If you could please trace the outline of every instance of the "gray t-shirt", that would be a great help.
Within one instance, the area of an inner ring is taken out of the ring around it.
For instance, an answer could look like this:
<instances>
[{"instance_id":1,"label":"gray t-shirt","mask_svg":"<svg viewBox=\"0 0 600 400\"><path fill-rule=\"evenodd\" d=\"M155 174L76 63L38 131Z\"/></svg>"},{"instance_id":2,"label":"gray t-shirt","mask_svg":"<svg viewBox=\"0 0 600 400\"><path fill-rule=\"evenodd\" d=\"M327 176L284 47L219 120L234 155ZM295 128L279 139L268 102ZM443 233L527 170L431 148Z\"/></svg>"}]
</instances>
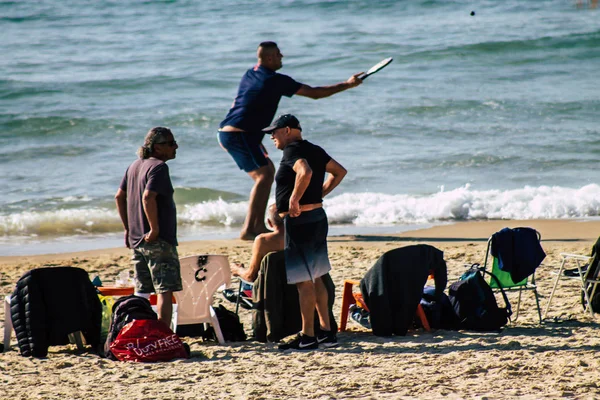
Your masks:
<instances>
[{"instance_id":1,"label":"gray t-shirt","mask_svg":"<svg viewBox=\"0 0 600 400\"><path fill-rule=\"evenodd\" d=\"M145 234L149 232L150 228L143 208L142 197L145 190L156 192L159 228L159 238L175 246L179 245L176 238L177 229L176 208L173 197L174 190L170 178L169 169L166 163L154 158L136 160L128 168L121 182L120 188L127 193L127 206L129 233L129 241L132 248L136 248L143 240Z\"/></svg>"}]
</instances>

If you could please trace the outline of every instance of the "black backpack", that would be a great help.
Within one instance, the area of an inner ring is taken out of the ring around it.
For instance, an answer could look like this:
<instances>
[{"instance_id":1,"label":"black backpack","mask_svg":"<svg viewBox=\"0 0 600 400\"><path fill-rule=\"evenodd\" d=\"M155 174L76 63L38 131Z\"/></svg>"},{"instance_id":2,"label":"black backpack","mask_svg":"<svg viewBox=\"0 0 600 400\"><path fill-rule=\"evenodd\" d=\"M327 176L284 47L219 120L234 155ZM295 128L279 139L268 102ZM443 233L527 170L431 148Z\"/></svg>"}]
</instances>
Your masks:
<instances>
[{"instance_id":1,"label":"black backpack","mask_svg":"<svg viewBox=\"0 0 600 400\"><path fill-rule=\"evenodd\" d=\"M600 290L596 290L593 296L592 295L593 290L595 285L588 283L587 289L588 297L590 298L591 308L594 313L600 313ZM587 301L583 289L581 292L581 303L584 309L586 309Z\"/></svg>"},{"instance_id":2,"label":"black backpack","mask_svg":"<svg viewBox=\"0 0 600 400\"><path fill-rule=\"evenodd\" d=\"M108 335L104 344L104 352L105 357L116 360L110 349L110 345L117 337L123 327L134 319L139 320L147 319L148 320L158 320L157 315L151 307L149 300L145 298L133 295L120 297L114 304L112 310L112 315Z\"/></svg>"},{"instance_id":3,"label":"black backpack","mask_svg":"<svg viewBox=\"0 0 600 400\"><path fill-rule=\"evenodd\" d=\"M449 298L460 321L459 326L460 329L479 331L495 331L499 330L508 323L512 314L511 306L505 293L501 285L496 276L475 264L466 272L461 277L459 281L452 284L449 288ZM482 273L490 275L494 279L501 291L506 307L502 308L498 307L496 299L492 290L483 277Z\"/></svg>"},{"instance_id":4,"label":"black backpack","mask_svg":"<svg viewBox=\"0 0 600 400\"><path fill-rule=\"evenodd\" d=\"M218 319L221 330L225 341L230 342L246 341L247 337L242 324L240 321L239 317L235 312L231 311L220 304L219 306L214 308L215 313ZM210 340L217 340L216 335L212 326L209 326L201 336L205 339Z\"/></svg>"},{"instance_id":5,"label":"black backpack","mask_svg":"<svg viewBox=\"0 0 600 400\"><path fill-rule=\"evenodd\" d=\"M423 296L420 302L427 318L429 324L432 329L437 329L454 330L459 329L460 322L454 310L452 303L446 294L442 292L439 296L435 297L435 287L431 286L425 286L423 292ZM418 317L414 321L419 322Z\"/></svg>"}]
</instances>

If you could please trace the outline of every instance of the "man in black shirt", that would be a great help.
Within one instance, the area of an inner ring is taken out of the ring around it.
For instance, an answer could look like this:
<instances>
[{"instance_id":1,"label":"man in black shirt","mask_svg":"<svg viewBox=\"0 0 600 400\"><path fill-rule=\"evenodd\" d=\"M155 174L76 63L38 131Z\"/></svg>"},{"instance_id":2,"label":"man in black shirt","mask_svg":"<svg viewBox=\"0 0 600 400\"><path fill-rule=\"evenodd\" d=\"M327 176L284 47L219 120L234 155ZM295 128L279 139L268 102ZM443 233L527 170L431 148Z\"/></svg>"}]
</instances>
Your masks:
<instances>
[{"instance_id":1,"label":"man in black shirt","mask_svg":"<svg viewBox=\"0 0 600 400\"><path fill-rule=\"evenodd\" d=\"M322 198L338 186L346 174L346 170L321 148L303 139L301 126L297 118L289 114L285 114L276 119L264 132L270 133L276 147L284 152L280 166L275 177L276 185L276 203L279 213L284 219L285 264L288 284L297 284L302 320L302 330L294 340L280 346L280 350L295 349L305 350L318 348L319 344L328 347L337 346L336 332L331 331L328 307L328 294L321 277L329 272L331 267L328 257L327 246L328 221L322 206ZM320 325L319 334L315 336L314 315L315 308L319 316ZM326 172L330 175L325 179Z\"/></svg>"}]
</instances>

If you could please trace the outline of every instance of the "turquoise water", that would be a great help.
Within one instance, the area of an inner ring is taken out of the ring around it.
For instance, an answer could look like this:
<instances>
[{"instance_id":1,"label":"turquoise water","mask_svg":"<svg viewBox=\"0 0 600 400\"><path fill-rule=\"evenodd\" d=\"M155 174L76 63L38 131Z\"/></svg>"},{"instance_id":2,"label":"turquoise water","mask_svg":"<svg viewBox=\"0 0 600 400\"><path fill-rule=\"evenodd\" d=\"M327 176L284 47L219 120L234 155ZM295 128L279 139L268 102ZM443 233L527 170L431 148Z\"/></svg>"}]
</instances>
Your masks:
<instances>
[{"instance_id":1,"label":"turquoise water","mask_svg":"<svg viewBox=\"0 0 600 400\"><path fill-rule=\"evenodd\" d=\"M187 1L104 2L0 2L1 51L0 68L0 197L0 255L73 250L109 245L120 246L120 225L112 199L124 171L150 126L171 126L180 145L177 158L169 162L176 191L182 239L235 237L243 220L251 181L216 144L216 129L234 98L241 74L255 63L255 47L263 40L277 40L285 57L282 72L313 86L337 83L391 55L395 62L355 89L318 101L300 97L282 100L278 111L296 113L303 125L306 138L322 146L350 171L346 179L325 203L334 233L401 231L417 226L473 219L532 218L584 218L600 216L600 192L596 170L600 148L598 117L600 110L600 12L567 0L484 2L428 1L225 1L208 3ZM281 155L267 139L265 144L276 165Z\"/></svg>"}]
</instances>

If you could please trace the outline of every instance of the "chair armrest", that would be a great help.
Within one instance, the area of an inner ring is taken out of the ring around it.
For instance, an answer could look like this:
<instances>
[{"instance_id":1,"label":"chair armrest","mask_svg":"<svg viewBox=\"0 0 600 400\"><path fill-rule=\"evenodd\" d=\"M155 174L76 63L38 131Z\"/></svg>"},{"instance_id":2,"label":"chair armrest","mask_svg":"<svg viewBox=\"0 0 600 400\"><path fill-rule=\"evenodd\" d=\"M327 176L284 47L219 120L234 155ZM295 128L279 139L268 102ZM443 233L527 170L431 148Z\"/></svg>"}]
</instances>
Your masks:
<instances>
[{"instance_id":1,"label":"chair armrest","mask_svg":"<svg viewBox=\"0 0 600 400\"><path fill-rule=\"evenodd\" d=\"M575 259L583 261L588 261L593 257L578 254L566 253L560 253L560 256L564 258L565 259Z\"/></svg>"}]
</instances>

